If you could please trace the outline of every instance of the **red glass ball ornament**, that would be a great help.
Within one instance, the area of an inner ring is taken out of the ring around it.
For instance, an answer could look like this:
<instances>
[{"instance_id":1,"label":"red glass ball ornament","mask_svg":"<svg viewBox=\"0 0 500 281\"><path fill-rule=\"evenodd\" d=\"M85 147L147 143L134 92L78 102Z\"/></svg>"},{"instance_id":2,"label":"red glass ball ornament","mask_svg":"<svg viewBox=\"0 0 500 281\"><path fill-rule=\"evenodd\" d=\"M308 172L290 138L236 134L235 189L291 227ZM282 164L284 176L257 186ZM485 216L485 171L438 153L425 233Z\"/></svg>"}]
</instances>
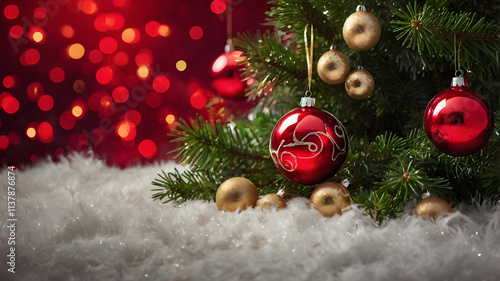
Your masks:
<instances>
[{"instance_id":1,"label":"red glass ball ornament","mask_svg":"<svg viewBox=\"0 0 500 281\"><path fill-rule=\"evenodd\" d=\"M238 100L244 99L247 91L246 84L243 80L241 75L245 69L245 65L241 65L240 62L245 60L247 57L241 56L242 52L240 51L229 51L219 56L213 63L210 71L212 78L211 85L217 95L223 98Z\"/></svg>"},{"instance_id":2,"label":"red glass ball ornament","mask_svg":"<svg viewBox=\"0 0 500 281\"><path fill-rule=\"evenodd\" d=\"M476 93L465 87L464 77L454 77L452 83L452 87L441 92L434 97L429 103L425 111L424 118L424 125L427 136L437 149L451 156L465 156L473 154L483 148L489 139L494 129L494 122L492 110L484 99Z\"/></svg>"},{"instance_id":3,"label":"red glass ball ornament","mask_svg":"<svg viewBox=\"0 0 500 281\"><path fill-rule=\"evenodd\" d=\"M340 168L347 156L348 150L348 136L344 127L336 117L325 111L315 107L313 98L302 98L301 103L301 107L293 110L284 115L277 123L274 128L270 140L270 153L274 162L281 173L290 180L302 184L310 185L320 183L325 181L332 177Z\"/></svg>"}]
</instances>

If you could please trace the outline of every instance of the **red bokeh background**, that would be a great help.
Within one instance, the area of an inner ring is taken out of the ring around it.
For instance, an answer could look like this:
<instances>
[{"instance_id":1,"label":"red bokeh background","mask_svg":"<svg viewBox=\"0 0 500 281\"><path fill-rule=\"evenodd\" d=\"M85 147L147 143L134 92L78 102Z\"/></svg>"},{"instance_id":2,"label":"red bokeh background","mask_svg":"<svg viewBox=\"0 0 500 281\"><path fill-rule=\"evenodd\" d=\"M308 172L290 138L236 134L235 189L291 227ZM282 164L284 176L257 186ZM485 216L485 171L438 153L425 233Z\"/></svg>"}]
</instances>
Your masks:
<instances>
[{"instance_id":1,"label":"red bokeh background","mask_svg":"<svg viewBox=\"0 0 500 281\"><path fill-rule=\"evenodd\" d=\"M260 24L265 21L266 1L234 0L160 0L150 1L128 0L54 0L20 1L8 0L1 3L0 30L3 38L0 42L1 55L0 82L0 153L2 165L28 165L46 157L58 158L74 151L92 154L104 159L111 165L125 166L168 159L173 156L166 153L180 144L170 142L171 138L167 136L179 118L187 119L199 114L208 119L227 119L250 108L252 104L243 101L220 98L211 87L210 66L219 55L223 54L227 36L227 7L232 7L232 34L266 28Z\"/></svg>"}]
</instances>

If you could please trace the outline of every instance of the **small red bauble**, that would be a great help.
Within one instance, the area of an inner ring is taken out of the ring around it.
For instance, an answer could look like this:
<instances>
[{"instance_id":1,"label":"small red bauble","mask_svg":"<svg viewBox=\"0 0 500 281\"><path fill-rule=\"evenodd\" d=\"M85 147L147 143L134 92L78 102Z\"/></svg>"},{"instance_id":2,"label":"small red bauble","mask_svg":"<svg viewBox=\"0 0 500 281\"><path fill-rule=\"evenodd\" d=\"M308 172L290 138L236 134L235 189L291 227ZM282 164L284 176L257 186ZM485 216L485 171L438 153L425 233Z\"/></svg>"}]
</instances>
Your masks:
<instances>
[{"instance_id":1,"label":"small red bauble","mask_svg":"<svg viewBox=\"0 0 500 281\"><path fill-rule=\"evenodd\" d=\"M270 141L270 152L273 160L277 167L284 176L290 180L302 184L310 185L320 183L332 177L340 168L347 156L348 150L348 138L346 130L338 119L330 113L315 107L313 98L302 98L301 103L301 108L294 109L286 114L278 121L273 130Z\"/></svg>"},{"instance_id":2,"label":"small red bauble","mask_svg":"<svg viewBox=\"0 0 500 281\"><path fill-rule=\"evenodd\" d=\"M456 156L465 156L470 155L480 150L488 141L494 129L494 124L493 115L491 109L485 100L476 93L465 87L464 77L454 77L452 83L452 87L441 92L432 99L425 110L424 119L424 125L427 136L437 149L449 155Z\"/></svg>"},{"instance_id":3,"label":"small red bauble","mask_svg":"<svg viewBox=\"0 0 500 281\"><path fill-rule=\"evenodd\" d=\"M243 55L241 57L242 51L230 51L223 54L216 59L212 65L211 70L212 80L211 84L217 95L224 98L239 100L244 99L247 91L246 84L242 79L241 75L245 69L245 65L238 64L246 59Z\"/></svg>"}]
</instances>

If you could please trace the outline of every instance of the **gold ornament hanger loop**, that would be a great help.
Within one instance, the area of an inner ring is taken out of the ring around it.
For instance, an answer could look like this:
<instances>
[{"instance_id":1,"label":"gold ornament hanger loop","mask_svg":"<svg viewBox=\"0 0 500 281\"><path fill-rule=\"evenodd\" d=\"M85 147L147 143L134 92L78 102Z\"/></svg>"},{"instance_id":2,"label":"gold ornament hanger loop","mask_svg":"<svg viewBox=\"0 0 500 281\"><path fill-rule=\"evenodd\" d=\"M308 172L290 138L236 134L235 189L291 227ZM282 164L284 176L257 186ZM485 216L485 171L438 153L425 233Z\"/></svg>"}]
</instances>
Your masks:
<instances>
[{"instance_id":1,"label":"gold ornament hanger loop","mask_svg":"<svg viewBox=\"0 0 500 281\"><path fill-rule=\"evenodd\" d=\"M313 46L314 48L313 41L313 26L311 23L310 31L311 35L310 44L310 48L308 45L307 34L307 30L309 26L309 24L307 24L304 30L304 41L306 54L306 58L308 73L308 89L306 92L306 97L308 93L310 98L311 94L312 96L311 89L312 76L313 60Z\"/></svg>"},{"instance_id":2,"label":"gold ornament hanger loop","mask_svg":"<svg viewBox=\"0 0 500 281\"><path fill-rule=\"evenodd\" d=\"M458 53L457 50L456 33L454 33L454 55L455 69L456 71L461 70L460 57L460 52L462 39L460 39L460 41L458 44ZM462 77L463 75L463 70L462 72ZM457 65L458 63L458 67Z\"/></svg>"}]
</instances>

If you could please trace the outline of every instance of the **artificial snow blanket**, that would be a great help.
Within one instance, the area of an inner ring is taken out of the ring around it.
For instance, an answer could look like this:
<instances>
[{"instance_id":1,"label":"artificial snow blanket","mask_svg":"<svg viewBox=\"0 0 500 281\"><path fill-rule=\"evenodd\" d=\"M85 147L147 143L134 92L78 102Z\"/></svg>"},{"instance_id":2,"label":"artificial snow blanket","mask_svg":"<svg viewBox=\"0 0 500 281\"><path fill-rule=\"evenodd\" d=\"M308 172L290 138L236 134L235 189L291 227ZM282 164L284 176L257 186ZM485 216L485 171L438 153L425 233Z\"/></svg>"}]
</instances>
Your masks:
<instances>
[{"instance_id":1,"label":"artificial snow blanket","mask_svg":"<svg viewBox=\"0 0 500 281\"><path fill-rule=\"evenodd\" d=\"M9 208L8 171L5 166L1 172L1 185L2 199L0 203L2 230L0 234L0 280L26 280L49 281L65 280L288 280L500 280L500 208L493 206L455 205L453 214L436 222L426 221L408 214L378 226L356 206L339 217L325 218L310 206L307 199L292 199L285 210L264 212L259 209L250 209L240 213L218 212L214 202L190 201L178 206L173 203L163 204L152 200L151 182L160 170L186 169L173 163L166 163L122 169L106 166L101 160L75 155L58 162L43 161L30 168L15 172L15 208ZM8 211L15 211L16 222L9 219Z\"/></svg>"}]
</instances>

